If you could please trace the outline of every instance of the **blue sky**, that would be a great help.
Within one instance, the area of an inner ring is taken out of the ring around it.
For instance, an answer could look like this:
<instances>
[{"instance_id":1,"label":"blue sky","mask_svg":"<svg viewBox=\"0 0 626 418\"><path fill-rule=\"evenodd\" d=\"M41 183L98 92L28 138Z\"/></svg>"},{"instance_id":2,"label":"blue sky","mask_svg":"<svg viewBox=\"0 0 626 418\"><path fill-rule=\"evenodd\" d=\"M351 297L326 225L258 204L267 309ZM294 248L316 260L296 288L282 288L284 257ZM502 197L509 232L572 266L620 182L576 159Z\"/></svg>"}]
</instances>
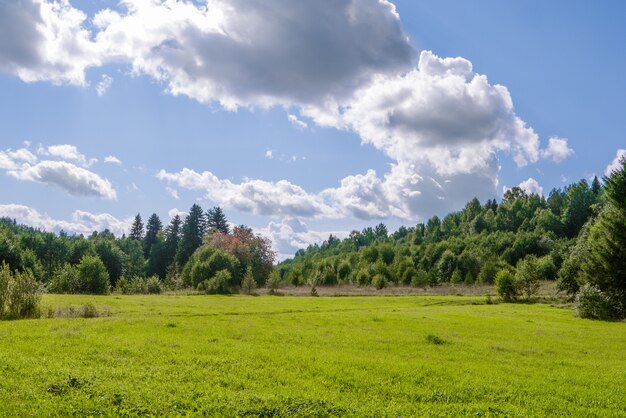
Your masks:
<instances>
[{"instance_id":1,"label":"blue sky","mask_svg":"<svg viewBox=\"0 0 626 418\"><path fill-rule=\"evenodd\" d=\"M221 205L232 223L244 223L271 237L282 259L310 243L384 221L392 230L461 208L471 198L500 198L504 188L522 184L530 192L544 193L577 180L603 174L626 146L623 112L626 107L626 52L624 48L626 7L621 2L543 1L510 2L334 0L310 2L244 0L224 1L98 1L0 0L0 214L38 227L81 233L106 227L121 235L138 211L146 218L155 211L166 223L172 214L199 202L204 208Z\"/></svg>"}]
</instances>

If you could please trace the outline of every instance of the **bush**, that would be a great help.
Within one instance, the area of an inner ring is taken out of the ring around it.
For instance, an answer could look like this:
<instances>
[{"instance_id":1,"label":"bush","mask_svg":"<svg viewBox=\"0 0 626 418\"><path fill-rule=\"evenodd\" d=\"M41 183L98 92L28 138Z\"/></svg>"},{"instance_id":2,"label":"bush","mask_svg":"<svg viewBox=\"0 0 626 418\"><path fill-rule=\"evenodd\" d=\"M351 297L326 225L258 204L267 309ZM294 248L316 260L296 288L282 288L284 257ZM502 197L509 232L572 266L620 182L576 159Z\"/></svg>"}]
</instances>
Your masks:
<instances>
[{"instance_id":1,"label":"bush","mask_svg":"<svg viewBox=\"0 0 626 418\"><path fill-rule=\"evenodd\" d=\"M226 294L230 293L229 284L232 278L230 271L224 269L217 272L217 274L211 278L202 282L198 286L198 290L202 291L208 294Z\"/></svg>"},{"instance_id":2,"label":"bush","mask_svg":"<svg viewBox=\"0 0 626 418\"><path fill-rule=\"evenodd\" d=\"M47 286L47 290L51 293L80 293L80 282L77 268L67 263L55 271L51 280Z\"/></svg>"},{"instance_id":3,"label":"bush","mask_svg":"<svg viewBox=\"0 0 626 418\"><path fill-rule=\"evenodd\" d=\"M362 269L357 273L356 277L356 281L359 286L366 286L370 284L371 282L371 277L369 273L366 269Z\"/></svg>"},{"instance_id":4,"label":"bush","mask_svg":"<svg viewBox=\"0 0 626 418\"><path fill-rule=\"evenodd\" d=\"M372 279L372 284L376 289L381 290L387 286L388 282L386 277L382 274L376 274Z\"/></svg>"},{"instance_id":5,"label":"bush","mask_svg":"<svg viewBox=\"0 0 626 418\"><path fill-rule=\"evenodd\" d=\"M118 280L116 284L115 290L117 293L126 294L130 294L132 293L130 283L124 276L123 276L118 279Z\"/></svg>"},{"instance_id":6,"label":"bush","mask_svg":"<svg viewBox=\"0 0 626 418\"><path fill-rule=\"evenodd\" d=\"M528 302L534 296L536 296L539 290L540 286L541 273L540 268L539 261L536 256L530 255L518 262L516 275L515 276L519 292Z\"/></svg>"},{"instance_id":7,"label":"bush","mask_svg":"<svg viewBox=\"0 0 626 418\"><path fill-rule=\"evenodd\" d=\"M277 290L278 289L281 282L281 279L279 274L278 271L274 270L270 275L268 279L266 284L269 290L270 294L276 294Z\"/></svg>"},{"instance_id":8,"label":"bush","mask_svg":"<svg viewBox=\"0 0 626 418\"><path fill-rule=\"evenodd\" d=\"M146 278L147 277L135 277L130 281L123 277L119 279L116 285L116 291L123 294L159 294L163 292L165 288L157 275Z\"/></svg>"},{"instance_id":9,"label":"bush","mask_svg":"<svg viewBox=\"0 0 626 418\"><path fill-rule=\"evenodd\" d=\"M78 266L78 274L80 286L80 291L84 293L101 294L108 294L110 291L109 275L105 266L98 256L85 255L81 260Z\"/></svg>"},{"instance_id":10,"label":"bush","mask_svg":"<svg viewBox=\"0 0 626 418\"><path fill-rule=\"evenodd\" d=\"M39 286L31 271L27 270L23 272L16 271L12 273L9 267L5 262L0 269L0 318L5 319L13 319L34 318L40 316L40 296L38 293Z\"/></svg>"},{"instance_id":11,"label":"bush","mask_svg":"<svg viewBox=\"0 0 626 418\"><path fill-rule=\"evenodd\" d=\"M252 294L252 293L256 288L256 282L253 275L251 266L248 266L242 282L241 288L243 293L248 294Z\"/></svg>"},{"instance_id":12,"label":"bush","mask_svg":"<svg viewBox=\"0 0 626 418\"><path fill-rule=\"evenodd\" d=\"M597 287L593 285L586 284L581 287L576 299L576 307L579 316L583 318L606 320L616 319L618 314L610 298Z\"/></svg>"},{"instance_id":13,"label":"bush","mask_svg":"<svg viewBox=\"0 0 626 418\"><path fill-rule=\"evenodd\" d=\"M424 287L424 288L429 284L428 275L425 270L421 269L417 270L415 275L412 279L411 282L411 286L418 287Z\"/></svg>"},{"instance_id":14,"label":"bush","mask_svg":"<svg viewBox=\"0 0 626 418\"><path fill-rule=\"evenodd\" d=\"M516 300L518 296L518 289L516 281L512 273L507 269L502 269L496 273L495 278L495 287L497 294L501 297L503 301L507 302L511 302Z\"/></svg>"}]
</instances>

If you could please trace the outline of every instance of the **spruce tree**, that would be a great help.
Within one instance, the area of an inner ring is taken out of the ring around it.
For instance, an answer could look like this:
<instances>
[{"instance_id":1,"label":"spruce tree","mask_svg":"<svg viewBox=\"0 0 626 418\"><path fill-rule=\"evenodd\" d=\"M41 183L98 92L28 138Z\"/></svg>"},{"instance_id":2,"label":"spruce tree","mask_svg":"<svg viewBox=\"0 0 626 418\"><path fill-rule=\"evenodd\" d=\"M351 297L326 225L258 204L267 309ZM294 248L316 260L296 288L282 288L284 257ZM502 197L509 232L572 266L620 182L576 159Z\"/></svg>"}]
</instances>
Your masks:
<instances>
[{"instance_id":1,"label":"spruce tree","mask_svg":"<svg viewBox=\"0 0 626 418\"><path fill-rule=\"evenodd\" d=\"M609 178L605 178L605 184L604 195L606 200L604 208L590 231L587 243L589 253L582 265L582 278L591 285L595 286L611 300L617 316L626 317L626 160L623 160L621 168L613 172Z\"/></svg>"},{"instance_id":2,"label":"spruce tree","mask_svg":"<svg viewBox=\"0 0 626 418\"><path fill-rule=\"evenodd\" d=\"M200 247L202 243L202 239L206 230L206 220L202 208L195 203L191 208L182 226L181 237L176 256L176 260L182 268L196 249Z\"/></svg>"},{"instance_id":3,"label":"spruce tree","mask_svg":"<svg viewBox=\"0 0 626 418\"><path fill-rule=\"evenodd\" d=\"M143 238L144 234L144 225L142 221L141 215L138 213L135 217L133 222L129 236L130 239L136 240L140 240Z\"/></svg>"},{"instance_id":4,"label":"spruce tree","mask_svg":"<svg viewBox=\"0 0 626 418\"><path fill-rule=\"evenodd\" d=\"M152 246L156 243L158 234L162 229L162 223L156 212L149 217L146 227L146 234L143 243L144 258L148 258L150 255L150 251Z\"/></svg>"},{"instance_id":5,"label":"spruce tree","mask_svg":"<svg viewBox=\"0 0 626 418\"><path fill-rule=\"evenodd\" d=\"M217 206L212 208L207 211L207 226L209 231L214 230L224 234L229 234L230 230L225 214L219 206Z\"/></svg>"},{"instance_id":6,"label":"spruce tree","mask_svg":"<svg viewBox=\"0 0 626 418\"><path fill-rule=\"evenodd\" d=\"M166 260L166 266L169 268L174 262L176 258L176 254L178 247L180 239L181 233L181 226L182 222L180 217L177 213L171 220L168 226L165 231L165 243L164 256Z\"/></svg>"}]
</instances>

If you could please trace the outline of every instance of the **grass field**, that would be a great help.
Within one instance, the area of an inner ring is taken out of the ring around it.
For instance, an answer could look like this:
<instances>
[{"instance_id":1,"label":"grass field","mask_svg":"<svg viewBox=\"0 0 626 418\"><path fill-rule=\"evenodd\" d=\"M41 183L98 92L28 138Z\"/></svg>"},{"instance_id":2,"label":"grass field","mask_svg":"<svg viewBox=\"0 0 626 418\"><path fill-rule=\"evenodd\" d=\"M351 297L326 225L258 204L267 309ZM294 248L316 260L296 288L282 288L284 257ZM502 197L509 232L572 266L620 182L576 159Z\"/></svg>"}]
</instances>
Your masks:
<instances>
[{"instance_id":1,"label":"grass field","mask_svg":"<svg viewBox=\"0 0 626 418\"><path fill-rule=\"evenodd\" d=\"M91 302L111 315L95 318L61 318L0 322L0 416L112 415L309 416L626 416L626 324L576 319L572 310L545 305L483 304L485 297L426 296L313 298L309 297L183 296L70 296L44 295L43 306L65 308Z\"/></svg>"}]
</instances>

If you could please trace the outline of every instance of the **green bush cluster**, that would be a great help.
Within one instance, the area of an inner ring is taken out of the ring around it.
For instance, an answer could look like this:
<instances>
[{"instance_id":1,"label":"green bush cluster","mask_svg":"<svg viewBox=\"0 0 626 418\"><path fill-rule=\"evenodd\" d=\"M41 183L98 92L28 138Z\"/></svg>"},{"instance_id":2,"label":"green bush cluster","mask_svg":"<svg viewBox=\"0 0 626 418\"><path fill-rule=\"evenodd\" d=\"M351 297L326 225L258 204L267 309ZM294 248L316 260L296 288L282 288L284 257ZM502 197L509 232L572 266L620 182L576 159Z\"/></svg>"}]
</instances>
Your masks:
<instances>
[{"instance_id":1,"label":"green bush cluster","mask_svg":"<svg viewBox=\"0 0 626 418\"><path fill-rule=\"evenodd\" d=\"M17 270L12 272L8 264L2 263L0 270L0 319L14 319L35 318L40 316L40 296L38 292L39 286L32 272L28 270L21 272Z\"/></svg>"}]
</instances>

